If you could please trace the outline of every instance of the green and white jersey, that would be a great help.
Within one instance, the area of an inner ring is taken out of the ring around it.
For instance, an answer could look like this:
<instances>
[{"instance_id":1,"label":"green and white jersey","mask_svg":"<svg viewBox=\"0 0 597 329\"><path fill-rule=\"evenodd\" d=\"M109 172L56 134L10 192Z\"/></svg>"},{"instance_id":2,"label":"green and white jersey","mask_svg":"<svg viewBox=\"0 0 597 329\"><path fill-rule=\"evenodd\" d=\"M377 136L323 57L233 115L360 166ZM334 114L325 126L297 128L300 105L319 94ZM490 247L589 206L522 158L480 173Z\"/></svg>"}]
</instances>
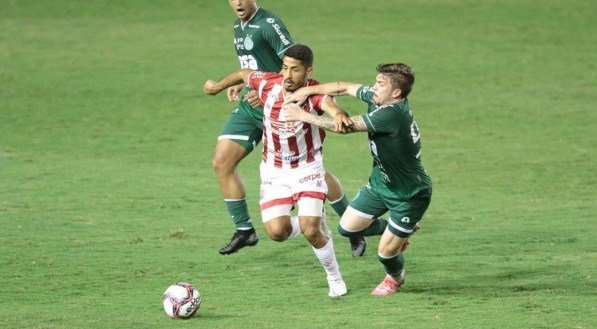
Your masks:
<instances>
[{"instance_id":1,"label":"green and white jersey","mask_svg":"<svg viewBox=\"0 0 597 329\"><path fill-rule=\"evenodd\" d=\"M234 45L237 53L241 68L247 68L261 71L279 73L282 65L282 59L285 50L294 44L292 39L283 22L273 13L262 8L258 8L251 18L245 24L238 19L234 23Z\"/></svg>"},{"instance_id":2,"label":"green and white jersey","mask_svg":"<svg viewBox=\"0 0 597 329\"><path fill-rule=\"evenodd\" d=\"M260 71L280 73L282 65L282 58L286 49L293 45L294 43L285 25L276 15L269 11L262 8L258 8L251 18L245 24L238 18L234 23L234 45L237 53L241 68L247 68ZM262 109L252 109L248 103L241 101L239 109L248 112L251 116L260 118L263 116ZM247 86L244 91L242 97L250 90Z\"/></svg>"},{"instance_id":3,"label":"green and white jersey","mask_svg":"<svg viewBox=\"0 0 597 329\"><path fill-rule=\"evenodd\" d=\"M407 99L395 104L378 106L372 101L373 94L371 86L361 86L357 91L357 97L369 104L368 113L361 115L368 129L368 135L371 152L374 159L372 171L369 181L371 186L382 195L406 201L418 192L432 187L431 180L421 162L421 136Z\"/></svg>"}]
</instances>

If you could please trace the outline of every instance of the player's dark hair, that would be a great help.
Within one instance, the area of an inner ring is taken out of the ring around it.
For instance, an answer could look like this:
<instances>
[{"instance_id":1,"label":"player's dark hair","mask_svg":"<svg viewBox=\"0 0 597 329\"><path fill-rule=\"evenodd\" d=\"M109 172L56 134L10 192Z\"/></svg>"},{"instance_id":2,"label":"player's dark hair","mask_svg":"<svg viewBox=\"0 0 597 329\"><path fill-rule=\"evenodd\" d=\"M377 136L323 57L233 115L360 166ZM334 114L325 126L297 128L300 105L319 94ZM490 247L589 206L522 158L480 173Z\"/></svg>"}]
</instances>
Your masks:
<instances>
[{"instance_id":1,"label":"player's dark hair","mask_svg":"<svg viewBox=\"0 0 597 329\"><path fill-rule=\"evenodd\" d=\"M313 52L308 46L300 44L295 44L289 48L285 51L284 55L300 61L305 68L310 68L313 64Z\"/></svg>"},{"instance_id":2,"label":"player's dark hair","mask_svg":"<svg viewBox=\"0 0 597 329\"><path fill-rule=\"evenodd\" d=\"M401 63L391 63L387 64L379 64L376 69L377 73L381 74L390 78L392 86L401 90L401 97L406 98L411 91L415 80L415 76L412 70L408 65Z\"/></svg>"}]
</instances>

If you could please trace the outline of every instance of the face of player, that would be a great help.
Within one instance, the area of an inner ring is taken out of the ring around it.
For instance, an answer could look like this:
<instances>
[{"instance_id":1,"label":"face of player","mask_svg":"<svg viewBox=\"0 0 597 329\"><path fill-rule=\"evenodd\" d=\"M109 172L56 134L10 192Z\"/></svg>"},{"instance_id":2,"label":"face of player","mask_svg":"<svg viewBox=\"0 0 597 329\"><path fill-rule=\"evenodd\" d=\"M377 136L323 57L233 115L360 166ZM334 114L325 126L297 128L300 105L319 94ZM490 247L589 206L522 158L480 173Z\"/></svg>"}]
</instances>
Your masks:
<instances>
[{"instance_id":1,"label":"face of player","mask_svg":"<svg viewBox=\"0 0 597 329\"><path fill-rule=\"evenodd\" d=\"M374 95L373 96L373 100L376 104L381 105L385 105L393 103L400 101L401 90L392 86L390 78L382 74L378 74L376 78L376 82L373 88Z\"/></svg>"},{"instance_id":2,"label":"face of player","mask_svg":"<svg viewBox=\"0 0 597 329\"><path fill-rule=\"evenodd\" d=\"M232 9L240 20L244 22L250 19L254 12L256 11L257 7L255 0L229 0L229 3Z\"/></svg>"},{"instance_id":3,"label":"face of player","mask_svg":"<svg viewBox=\"0 0 597 329\"><path fill-rule=\"evenodd\" d=\"M283 63L281 73L283 76L283 82L284 90L288 92L292 92L298 89L306 84L307 79L312 72L312 68L308 68L304 67L301 61L291 57L285 56L283 59Z\"/></svg>"}]
</instances>

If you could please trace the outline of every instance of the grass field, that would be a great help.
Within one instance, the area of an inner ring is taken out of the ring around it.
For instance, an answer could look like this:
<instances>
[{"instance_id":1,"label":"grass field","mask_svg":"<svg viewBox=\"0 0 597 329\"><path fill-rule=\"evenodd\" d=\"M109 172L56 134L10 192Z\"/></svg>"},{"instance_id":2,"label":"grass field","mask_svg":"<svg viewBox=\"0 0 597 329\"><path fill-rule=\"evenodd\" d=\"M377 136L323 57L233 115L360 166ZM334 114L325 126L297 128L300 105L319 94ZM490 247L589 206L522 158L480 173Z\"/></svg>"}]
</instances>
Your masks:
<instances>
[{"instance_id":1,"label":"grass field","mask_svg":"<svg viewBox=\"0 0 597 329\"><path fill-rule=\"evenodd\" d=\"M376 64L398 60L413 65L418 78L410 98L423 138L423 161L435 184L432 204L406 254L407 282L400 293L383 299L368 295L384 274L376 256L377 238L370 238L365 258L352 259L347 241L334 232L340 266L349 287L349 295L331 301L319 263L304 239L280 244L267 239L257 213L259 152L254 152L240 166L261 240L258 246L224 258L217 253L233 232L210 163L217 135L233 107L223 96L203 96L203 81L221 77L239 67L231 44L233 14L225 1L84 1L2 0L0 12L0 328L589 328L597 328L596 252L597 82L597 13L592 1L568 0L322 1L258 1L283 18L296 41L310 45L315 53L315 78L324 81L340 80L372 83ZM368 177L371 162L365 135L330 136L326 144L326 167L340 178L350 198ZM179 281L196 283L203 295L203 307L195 318L184 322L165 318L160 296L169 284ZM349 99L338 100L352 114L362 113L366 107ZM336 225L339 217L331 215L331 227Z\"/></svg>"}]
</instances>

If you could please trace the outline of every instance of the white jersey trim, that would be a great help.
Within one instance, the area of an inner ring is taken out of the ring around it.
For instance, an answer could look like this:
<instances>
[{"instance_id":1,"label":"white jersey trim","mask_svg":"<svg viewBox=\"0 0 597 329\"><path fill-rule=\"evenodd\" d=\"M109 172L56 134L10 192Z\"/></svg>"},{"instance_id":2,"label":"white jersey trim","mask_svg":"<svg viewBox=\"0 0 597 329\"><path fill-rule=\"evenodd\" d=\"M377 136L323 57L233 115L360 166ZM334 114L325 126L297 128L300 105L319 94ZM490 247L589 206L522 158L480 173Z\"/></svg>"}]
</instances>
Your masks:
<instances>
[{"instance_id":1,"label":"white jersey trim","mask_svg":"<svg viewBox=\"0 0 597 329\"><path fill-rule=\"evenodd\" d=\"M243 140L247 141L249 140L249 136L239 135L221 135L218 137L218 141L223 139L236 140Z\"/></svg>"},{"instance_id":2,"label":"white jersey trim","mask_svg":"<svg viewBox=\"0 0 597 329\"><path fill-rule=\"evenodd\" d=\"M293 44L290 45L279 52L276 54L279 56L282 54L291 47L295 45Z\"/></svg>"},{"instance_id":3,"label":"white jersey trim","mask_svg":"<svg viewBox=\"0 0 597 329\"><path fill-rule=\"evenodd\" d=\"M258 95L261 95L262 93L263 88L264 88L267 83L267 80L262 80L262 81L259 86L258 91Z\"/></svg>"},{"instance_id":4,"label":"white jersey trim","mask_svg":"<svg viewBox=\"0 0 597 329\"><path fill-rule=\"evenodd\" d=\"M242 20L240 21L241 29L244 30L245 26L254 18L258 11L259 11L260 7L257 7L257 8L253 14L247 21L247 22L243 24Z\"/></svg>"},{"instance_id":5,"label":"white jersey trim","mask_svg":"<svg viewBox=\"0 0 597 329\"><path fill-rule=\"evenodd\" d=\"M346 210L349 211L353 212L359 216L362 217L369 219L373 219L374 216L369 214L367 214L358 210L357 210L350 206L348 206Z\"/></svg>"},{"instance_id":6,"label":"white jersey trim","mask_svg":"<svg viewBox=\"0 0 597 329\"><path fill-rule=\"evenodd\" d=\"M390 217L388 221L388 222L391 226L399 231L400 231L404 233L409 234L413 232L412 228L411 230L410 230L403 228L394 223L392 219Z\"/></svg>"}]
</instances>

